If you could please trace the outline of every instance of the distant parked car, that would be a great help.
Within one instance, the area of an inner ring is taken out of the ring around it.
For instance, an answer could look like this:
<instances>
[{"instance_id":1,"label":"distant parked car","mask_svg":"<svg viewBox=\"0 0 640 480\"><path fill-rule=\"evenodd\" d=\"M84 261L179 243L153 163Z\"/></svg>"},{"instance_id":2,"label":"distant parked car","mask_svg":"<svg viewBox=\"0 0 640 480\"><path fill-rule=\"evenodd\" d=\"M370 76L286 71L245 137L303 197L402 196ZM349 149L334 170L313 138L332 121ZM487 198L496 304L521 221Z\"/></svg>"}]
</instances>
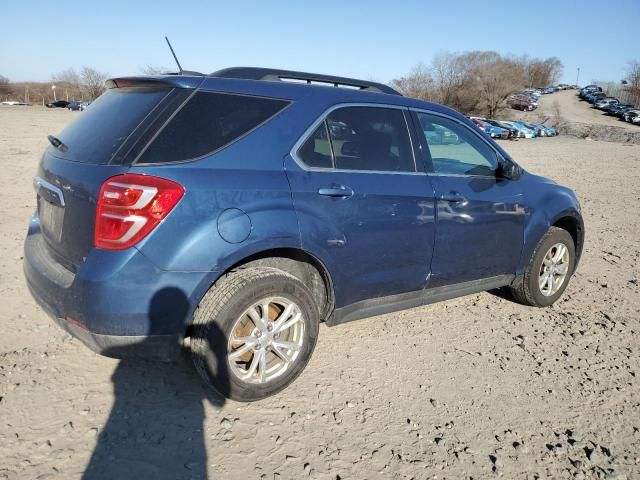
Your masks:
<instances>
[{"instance_id":1,"label":"distant parked car","mask_svg":"<svg viewBox=\"0 0 640 480\"><path fill-rule=\"evenodd\" d=\"M594 92L589 94L585 97L586 101L592 104L594 104L598 101L606 97L606 94L602 92Z\"/></svg>"},{"instance_id":2,"label":"distant parked car","mask_svg":"<svg viewBox=\"0 0 640 480\"><path fill-rule=\"evenodd\" d=\"M497 138L507 139L509 134L508 130L498 127L492 125L481 119L474 117L470 117L471 120L475 125L492 138L499 139Z\"/></svg>"},{"instance_id":3,"label":"distant parked car","mask_svg":"<svg viewBox=\"0 0 640 480\"><path fill-rule=\"evenodd\" d=\"M513 121L501 122L509 125L517 129L519 133L519 138L534 138L537 136L535 131L525 126L522 122Z\"/></svg>"},{"instance_id":4,"label":"distant parked car","mask_svg":"<svg viewBox=\"0 0 640 480\"><path fill-rule=\"evenodd\" d=\"M70 111L83 111L89 106L89 102L87 102L73 101L72 103L71 101L67 107Z\"/></svg>"},{"instance_id":5,"label":"distant parked car","mask_svg":"<svg viewBox=\"0 0 640 480\"><path fill-rule=\"evenodd\" d=\"M557 136L558 132L555 128L546 126L542 124L529 124L534 128L538 129L538 135L541 136L551 137L552 136Z\"/></svg>"},{"instance_id":6,"label":"distant parked car","mask_svg":"<svg viewBox=\"0 0 640 480\"><path fill-rule=\"evenodd\" d=\"M605 114L620 117L622 117L623 113L634 108L633 105L629 104L611 103L604 110Z\"/></svg>"},{"instance_id":7,"label":"distant parked car","mask_svg":"<svg viewBox=\"0 0 640 480\"><path fill-rule=\"evenodd\" d=\"M12 106L29 106L32 104L18 101L4 101L0 103L3 105Z\"/></svg>"},{"instance_id":8,"label":"distant parked car","mask_svg":"<svg viewBox=\"0 0 640 480\"><path fill-rule=\"evenodd\" d=\"M510 107L514 109L525 111L531 111L537 108L537 103L533 102L529 96L523 95L513 95L508 98L507 102Z\"/></svg>"},{"instance_id":9,"label":"distant parked car","mask_svg":"<svg viewBox=\"0 0 640 480\"><path fill-rule=\"evenodd\" d=\"M508 139L512 137L512 134L511 129L506 127L499 122L495 120L489 119L482 119L484 122L495 127L499 128L504 131L503 132L500 138L504 139ZM505 134L506 131L506 136Z\"/></svg>"},{"instance_id":10,"label":"distant parked car","mask_svg":"<svg viewBox=\"0 0 640 480\"><path fill-rule=\"evenodd\" d=\"M63 100L59 100L57 101L53 101L46 103L46 107L49 108L65 108L68 106L70 102Z\"/></svg>"},{"instance_id":11,"label":"distant parked car","mask_svg":"<svg viewBox=\"0 0 640 480\"><path fill-rule=\"evenodd\" d=\"M623 118L626 122L633 123L634 123L633 120L639 116L640 116L640 109L632 109L630 110L629 110L623 114Z\"/></svg>"},{"instance_id":12,"label":"distant parked car","mask_svg":"<svg viewBox=\"0 0 640 480\"><path fill-rule=\"evenodd\" d=\"M609 105L614 104L618 104L619 102L618 98L612 97L606 97L599 100L594 103L594 107L601 110L605 110Z\"/></svg>"},{"instance_id":13,"label":"distant parked car","mask_svg":"<svg viewBox=\"0 0 640 480\"><path fill-rule=\"evenodd\" d=\"M524 138L524 134L520 134L520 133L517 128L513 127L515 126L510 125L503 121L498 121L497 123L503 128L505 128L509 130L510 134L509 138L511 139Z\"/></svg>"}]
</instances>

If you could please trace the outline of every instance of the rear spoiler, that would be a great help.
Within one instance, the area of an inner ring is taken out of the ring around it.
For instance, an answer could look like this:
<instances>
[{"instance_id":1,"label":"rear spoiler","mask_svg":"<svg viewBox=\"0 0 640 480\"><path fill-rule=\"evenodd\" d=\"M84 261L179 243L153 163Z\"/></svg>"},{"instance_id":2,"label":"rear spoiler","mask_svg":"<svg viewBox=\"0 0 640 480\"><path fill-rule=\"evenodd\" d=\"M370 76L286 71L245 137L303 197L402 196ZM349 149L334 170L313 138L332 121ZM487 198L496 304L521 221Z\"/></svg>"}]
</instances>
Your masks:
<instances>
[{"instance_id":1,"label":"rear spoiler","mask_svg":"<svg viewBox=\"0 0 640 480\"><path fill-rule=\"evenodd\" d=\"M169 75L159 76L141 76L121 77L108 79L105 83L106 89L134 87L140 88L147 87L184 88L191 89L196 88L202 83L205 77L200 75Z\"/></svg>"}]
</instances>

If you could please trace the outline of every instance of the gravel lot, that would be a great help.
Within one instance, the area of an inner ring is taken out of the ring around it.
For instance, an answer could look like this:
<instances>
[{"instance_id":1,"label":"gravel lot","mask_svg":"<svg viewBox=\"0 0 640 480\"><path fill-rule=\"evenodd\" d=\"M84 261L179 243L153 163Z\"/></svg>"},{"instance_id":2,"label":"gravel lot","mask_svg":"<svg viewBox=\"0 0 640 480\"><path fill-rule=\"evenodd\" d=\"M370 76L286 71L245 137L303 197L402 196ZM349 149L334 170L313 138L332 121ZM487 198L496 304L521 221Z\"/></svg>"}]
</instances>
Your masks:
<instances>
[{"instance_id":1,"label":"gravel lot","mask_svg":"<svg viewBox=\"0 0 640 480\"><path fill-rule=\"evenodd\" d=\"M0 178L7 203L0 225L0 290L2 302L0 348L0 478L54 479L95 478L177 479L202 478L240 479L485 478L640 478L640 339L640 213L640 147L562 137L503 143L524 167L573 187L581 198L587 229L587 241L581 266L561 301L549 309L529 309L488 293L330 328L322 326L315 354L303 375L280 395L255 404L226 403L203 389L186 359L175 364L122 362L97 356L60 331L31 300L22 278L22 242L35 201L30 182L49 133L57 132L77 113L31 108L0 107Z\"/></svg>"}]
</instances>

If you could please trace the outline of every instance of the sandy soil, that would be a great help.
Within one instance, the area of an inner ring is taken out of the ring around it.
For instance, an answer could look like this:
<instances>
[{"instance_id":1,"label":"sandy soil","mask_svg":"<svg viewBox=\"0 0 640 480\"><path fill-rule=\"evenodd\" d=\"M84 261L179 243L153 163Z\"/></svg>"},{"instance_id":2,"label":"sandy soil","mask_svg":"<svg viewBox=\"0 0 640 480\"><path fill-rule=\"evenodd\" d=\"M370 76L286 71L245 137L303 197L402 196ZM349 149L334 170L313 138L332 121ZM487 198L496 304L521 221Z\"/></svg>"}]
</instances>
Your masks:
<instances>
[{"instance_id":1,"label":"sandy soil","mask_svg":"<svg viewBox=\"0 0 640 480\"><path fill-rule=\"evenodd\" d=\"M330 328L322 327L314 356L301 378L278 396L253 404L226 403L203 389L186 359L173 364L122 362L97 356L60 331L31 300L22 277L22 241L35 202L31 181L48 133L56 132L77 113L0 107L0 179L6 204L0 225L0 292L2 301L0 347L0 479L61 479L90 478L183 479L196 478L247 479L476 478L640 478L640 339L640 213L640 147L562 137L505 143L506 148L527 168L573 187L581 197L587 228L587 242L581 266L560 302L548 309L527 308L488 293Z\"/></svg>"}]
</instances>

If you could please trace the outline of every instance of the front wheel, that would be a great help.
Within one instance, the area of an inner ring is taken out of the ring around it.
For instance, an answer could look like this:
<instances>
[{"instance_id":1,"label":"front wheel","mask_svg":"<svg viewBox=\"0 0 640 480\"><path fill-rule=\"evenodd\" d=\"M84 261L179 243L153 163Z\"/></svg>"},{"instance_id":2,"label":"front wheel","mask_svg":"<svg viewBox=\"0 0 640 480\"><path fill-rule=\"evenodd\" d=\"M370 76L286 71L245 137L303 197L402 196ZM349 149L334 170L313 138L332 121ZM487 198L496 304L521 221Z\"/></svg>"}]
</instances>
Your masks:
<instances>
[{"instance_id":1,"label":"front wheel","mask_svg":"<svg viewBox=\"0 0 640 480\"><path fill-rule=\"evenodd\" d=\"M225 396L238 401L255 401L273 395L293 382L306 366L315 347L319 325L319 313L310 291L299 279L279 269L266 267L254 267L235 271L224 276L210 289L201 302L194 316L194 328L191 343L191 351L196 369L206 383Z\"/></svg>"},{"instance_id":2,"label":"front wheel","mask_svg":"<svg viewBox=\"0 0 640 480\"><path fill-rule=\"evenodd\" d=\"M565 230L555 227L551 227L540 241L524 274L511 289L514 297L519 303L532 306L543 307L551 305L558 300L566 288L573 273L575 265L575 246L571 235Z\"/></svg>"}]
</instances>

